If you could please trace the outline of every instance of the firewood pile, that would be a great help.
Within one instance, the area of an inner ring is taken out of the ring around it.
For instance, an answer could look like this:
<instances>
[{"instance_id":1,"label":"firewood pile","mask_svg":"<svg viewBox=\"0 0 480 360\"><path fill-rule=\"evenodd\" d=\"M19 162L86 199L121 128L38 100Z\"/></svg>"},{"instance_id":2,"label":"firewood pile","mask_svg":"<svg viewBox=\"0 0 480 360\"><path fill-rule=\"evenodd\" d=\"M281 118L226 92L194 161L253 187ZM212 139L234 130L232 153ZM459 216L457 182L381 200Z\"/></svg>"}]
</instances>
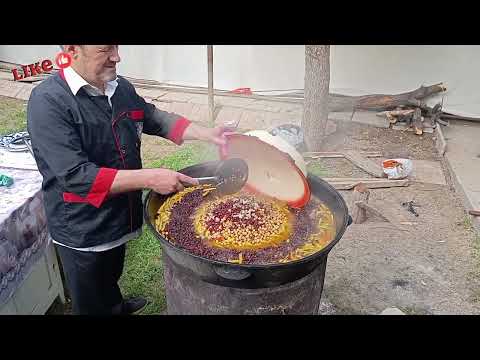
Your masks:
<instances>
[{"instance_id":1,"label":"firewood pile","mask_svg":"<svg viewBox=\"0 0 480 360\"><path fill-rule=\"evenodd\" d=\"M385 116L391 125L398 124L402 124L408 128L413 129L416 135L422 135L426 126L435 129L438 123L447 127L449 123L448 116L445 120L441 117L447 115L442 110L442 104L440 103L429 109L427 106L412 108L413 107L403 106L399 107L394 110L381 112L376 115L379 116ZM454 117L461 119L461 118L454 115L450 115L450 118Z\"/></svg>"},{"instance_id":2,"label":"firewood pile","mask_svg":"<svg viewBox=\"0 0 480 360\"><path fill-rule=\"evenodd\" d=\"M383 101L384 107L383 111L377 113L377 116L386 117L389 121L391 125L401 124L414 130L415 134L422 135L426 127L435 129L438 124L448 126L450 120L480 121L480 118L465 117L451 114L443 111L443 101L432 107L426 105L425 100L429 97L436 94L444 92L448 89L442 83L431 85L432 86L421 87L417 90L402 94L396 95L369 95L369 106L365 106L361 104L360 108L364 110L378 110Z\"/></svg>"}]
</instances>

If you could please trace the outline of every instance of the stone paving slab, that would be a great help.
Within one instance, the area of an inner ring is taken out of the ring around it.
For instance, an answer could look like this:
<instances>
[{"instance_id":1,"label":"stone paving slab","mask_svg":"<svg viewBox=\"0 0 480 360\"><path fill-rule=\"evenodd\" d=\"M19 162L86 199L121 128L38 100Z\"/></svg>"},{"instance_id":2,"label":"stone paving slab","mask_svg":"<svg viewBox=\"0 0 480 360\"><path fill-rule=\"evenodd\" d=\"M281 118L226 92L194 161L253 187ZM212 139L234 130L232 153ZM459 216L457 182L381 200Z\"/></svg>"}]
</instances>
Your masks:
<instances>
[{"instance_id":1,"label":"stone paving slab","mask_svg":"<svg viewBox=\"0 0 480 360\"><path fill-rule=\"evenodd\" d=\"M452 177L457 189L463 198L465 207L469 210L480 210L480 182L479 178L480 174L480 123L476 123L463 121L452 121L449 126L443 128L445 139L447 143L447 150L445 154L446 162L451 171ZM480 231L480 217L472 217L472 222L478 231Z\"/></svg>"},{"instance_id":2,"label":"stone paving slab","mask_svg":"<svg viewBox=\"0 0 480 360\"><path fill-rule=\"evenodd\" d=\"M16 98L17 95L21 90L25 84L19 83L13 81L1 80L0 83L0 95L3 96L9 97Z\"/></svg>"},{"instance_id":3,"label":"stone paving slab","mask_svg":"<svg viewBox=\"0 0 480 360\"><path fill-rule=\"evenodd\" d=\"M440 161L416 160L412 160L413 165L413 169L410 178L414 181L425 183L441 185L447 185Z\"/></svg>"},{"instance_id":4,"label":"stone paving slab","mask_svg":"<svg viewBox=\"0 0 480 360\"><path fill-rule=\"evenodd\" d=\"M356 111L353 116L352 121L354 122L361 123L366 125L373 126L381 128L387 128L391 127L389 122L386 118L377 116L376 112L370 111Z\"/></svg>"}]
</instances>

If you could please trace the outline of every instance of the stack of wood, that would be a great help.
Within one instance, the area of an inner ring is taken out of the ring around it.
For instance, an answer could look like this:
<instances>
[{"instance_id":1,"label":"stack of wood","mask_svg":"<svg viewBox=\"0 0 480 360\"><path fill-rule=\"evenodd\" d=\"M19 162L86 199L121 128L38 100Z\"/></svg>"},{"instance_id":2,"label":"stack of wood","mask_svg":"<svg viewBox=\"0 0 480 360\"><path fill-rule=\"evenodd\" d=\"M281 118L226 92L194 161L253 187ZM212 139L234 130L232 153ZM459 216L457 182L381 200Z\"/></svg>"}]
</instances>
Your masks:
<instances>
[{"instance_id":1,"label":"stack of wood","mask_svg":"<svg viewBox=\"0 0 480 360\"><path fill-rule=\"evenodd\" d=\"M376 115L383 116L387 118L391 124L403 123L409 128L413 128L416 135L422 135L427 121L430 127L435 129L438 124L447 126L450 120L463 120L480 122L479 118L464 117L447 113L442 110L443 102L437 104L433 107L427 106L424 100L429 97L447 90L443 83L439 83L431 86L423 87L413 91L396 95L369 95L369 101L366 105L364 102L359 104L358 108L364 110L383 110Z\"/></svg>"}]
</instances>

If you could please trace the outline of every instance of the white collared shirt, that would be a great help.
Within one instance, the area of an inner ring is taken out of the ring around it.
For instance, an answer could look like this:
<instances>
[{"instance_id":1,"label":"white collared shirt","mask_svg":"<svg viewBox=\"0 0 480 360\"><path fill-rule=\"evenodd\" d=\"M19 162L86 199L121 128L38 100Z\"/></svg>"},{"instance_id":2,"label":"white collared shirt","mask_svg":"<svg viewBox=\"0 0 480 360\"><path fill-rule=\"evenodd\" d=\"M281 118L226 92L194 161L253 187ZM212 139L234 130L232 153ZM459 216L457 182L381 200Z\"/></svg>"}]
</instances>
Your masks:
<instances>
[{"instance_id":1,"label":"white collared shirt","mask_svg":"<svg viewBox=\"0 0 480 360\"><path fill-rule=\"evenodd\" d=\"M112 108L111 98L114 94L118 85L118 77L114 80L110 81L105 84L105 93L96 87L90 84L83 78L70 66L63 70L65 79L73 94L76 95L81 88L84 87L88 94L92 96L101 96L106 95L108 98L108 102Z\"/></svg>"}]
</instances>

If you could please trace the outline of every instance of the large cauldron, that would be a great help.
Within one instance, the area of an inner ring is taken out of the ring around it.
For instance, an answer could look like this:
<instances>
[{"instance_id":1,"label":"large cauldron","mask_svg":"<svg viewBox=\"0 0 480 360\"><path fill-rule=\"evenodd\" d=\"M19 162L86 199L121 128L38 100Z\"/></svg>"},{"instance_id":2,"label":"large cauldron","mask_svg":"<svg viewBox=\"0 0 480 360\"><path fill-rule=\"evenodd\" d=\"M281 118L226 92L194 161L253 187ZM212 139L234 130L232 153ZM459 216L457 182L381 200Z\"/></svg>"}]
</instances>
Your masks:
<instances>
[{"instance_id":1,"label":"large cauldron","mask_svg":"<svg viewBox=\"0 0 480 360\"><path fill-rule=\"evenodd\" d=\"M328 253L340 240L351 221L345 201L333 187L316 176L309 174L308 179L312 194L327 205L333 213L336 225L336 235L334 240L322 250L303 259L283 264L261 265L235 264L203 258L176 247L161 236L155 229L155 216L160 206L167 197L151 191L147 194L144 205L144 216L146 222L161 244L163 249L168 312L178 314L209 314L213 313L230 314L261 313L312 313L317 309L322 291ZM212 176L219 162L209 162L185 168L179 172L194 177Z\"/></svg>"}]
</instances>

